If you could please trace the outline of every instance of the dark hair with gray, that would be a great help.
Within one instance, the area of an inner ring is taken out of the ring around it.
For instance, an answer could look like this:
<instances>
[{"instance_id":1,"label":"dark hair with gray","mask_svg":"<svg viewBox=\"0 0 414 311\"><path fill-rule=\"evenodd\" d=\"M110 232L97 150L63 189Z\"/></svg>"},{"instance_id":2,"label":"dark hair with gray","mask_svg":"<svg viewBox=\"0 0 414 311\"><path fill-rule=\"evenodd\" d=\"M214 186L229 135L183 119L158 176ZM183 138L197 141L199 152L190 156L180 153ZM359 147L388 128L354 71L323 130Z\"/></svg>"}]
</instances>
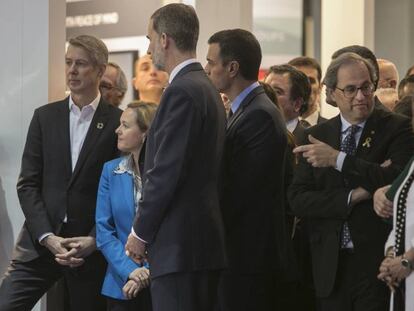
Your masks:
<instances>
[{"instance_id":1,"label":"dark hair with gray","mask_svg":"<svg viewBox=\"0 0 414 311\"><path fill-rule=\"evenodd\" d=\"M299 112L302 114L306 112L308 108L308 104L311 93L311 86L308 77L302 72L297 69L291 65L287 64L283 64L281 65L277 65L271 66L267 74L268 75L272 73L281 75L288 74L291 87L290 92L290 99L293 100L300 98L302 99L302 104Z\"/></svg>"},{"instance_id":2,"label":"dark hair with gray","mask_svg":"<svg viewBox=\"0 0 414 311\"><path fill-rule=\"evenodd\" d=\"M261 48L259 43L255 36L251 32L241 29L232 29L230 30L226 30L220 31L214 34L209 38L208 43L209 44L217 43L220 48L220 57L224 65L228 64L231 61L238 61L240 73L245 80L257 80L262 57Z\"/></svg>"},{"instance_id":3,"label":"dark hair with gray","mask_svg":"<svg viewBox=\"0 0 414 311\"><path fill-rule=\"evenodd\" d=\"M76 47L79 47L85 50L94 66L106 65L108 62L108 50L106 46L103 41L93 36L87 35L80 35L76 37L69 40L69 44Z\"/></svg>"},{"instance_id":4,"label":"dark hair with gray","mask_svg":"<svg viewBox=\"0 0 414 311\"><path fill-rule=\"evenodd\" d=\"M352 45L340 49L335 52L332 56L332 60L337 58L341 55L345 53L354 53L367 60L370 62L374 69L375 74L375 78L376 79L372 80L376 90L378 84L379 78L379 67L376 56L375 55L371 50L364 46L356 45Z\"/></svg>"},{"instance_id":5,"label":"dark hair with gray","mask_svg":"<svg viewBox=\"0 0 414 311\"><path fill-rule=\"evenodd\" d=\"M116 69L117 70L116 85L115 85L118 89L118 90L124 94L126 93L128 86L128 84L127 79L125 74L119 65L113 62L108 62L107 66L110 66Z\"/></svg>"},{"instance_id":6,"label":"dark hair with gray","mask_svg":"<svg viewBox=\"0 0 414 311\"><path fill-rule=\"evenodd\" d=\"M337 87L338 79L337 75L340 68L345 65L360 63L364 64L368 70L371 82L376 81L376 75L375 70L371 62L357 54L349 52L350 53L345 53L341 55L337 58L332 60L330 64L327 69L323 82L327 88L333 90Z\"/></svg>"},{"instance_id":7,"label":"dark hair with gray","mask_svg":"<svg viewBox=\"0 0 414 311\"><path fill-rule=\"evenodd\" d=\"M158 106L154 103L137 100L138 101L134 101L127 105L127 109L128 108L132 109L135 112L137 125L141 131L146 132L149 128L155 116L156 111Z\"/></svg>"},{"instance_id":8,"label":"dark hair with gray","mask_svg":"<svg viewBox=\"0 0 414 311\"><path fill-rule=\"evenodd\" d=\"M276 107L280 109L280 105L278 101L276 93L272 87L271 86L271 85L262 81L259 81L259 83L263 88L265 92L265 93L269 98L275 105Z\"/></svg>"},{"instance_id":9,"label":"dark hair with gray","mask_svg":"<svg viewBox=\"0 0 414 311\"><path fill-rule=\"evenodd\" d=\"M199 20L193 7L188 5L177 3L173 3L164 6L155 11L151 17L153 24L153 28L158 35L164 33L173 39L178 49L183 52L192 52L196 50L199 33Z\"/></svg>"},{"instance_id":10,"label":"dark hair with gray","mask_svg":"<svg viewBox=\"0 0 414 311\"><path fill-rule=\"evenodd\" d=\"M299 56L301 57L297 57L289 61L288 64L293 66L296 67L310 67L316 70L317 70L317 74L318 80L320 83L322 76L322 71L320 65L317 61L316 59L310 57L304 56Z\"/></svg>"}]
</instances>

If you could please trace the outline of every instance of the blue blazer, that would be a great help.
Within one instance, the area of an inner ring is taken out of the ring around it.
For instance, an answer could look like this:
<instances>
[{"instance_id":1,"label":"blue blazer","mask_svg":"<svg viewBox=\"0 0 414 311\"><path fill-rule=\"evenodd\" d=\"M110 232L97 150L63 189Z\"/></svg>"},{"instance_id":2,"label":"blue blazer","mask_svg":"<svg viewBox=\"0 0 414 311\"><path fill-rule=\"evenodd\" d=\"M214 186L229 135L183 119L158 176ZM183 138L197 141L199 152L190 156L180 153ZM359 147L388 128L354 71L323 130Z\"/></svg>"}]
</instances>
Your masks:
<instances>
[{"instance_id":1,"label":"blue blazer","mask_svg":"<svg viewBox=\"0 0 414 311\"><path fill-rule=\"evenodd\" d=\"M102 294L116 299L126 299L121 291L128 279L129 274L139 266L126 255L124 249L128 236L131 231L133 221L135 216L134 195L132 176L127 173L119 174L113 173L123 158L121 157L105 163L100 180L98 192L96 212L96 240L98 249L102 252L108 263L106 274L103 285Z\"/></svg>"}]
</instances>

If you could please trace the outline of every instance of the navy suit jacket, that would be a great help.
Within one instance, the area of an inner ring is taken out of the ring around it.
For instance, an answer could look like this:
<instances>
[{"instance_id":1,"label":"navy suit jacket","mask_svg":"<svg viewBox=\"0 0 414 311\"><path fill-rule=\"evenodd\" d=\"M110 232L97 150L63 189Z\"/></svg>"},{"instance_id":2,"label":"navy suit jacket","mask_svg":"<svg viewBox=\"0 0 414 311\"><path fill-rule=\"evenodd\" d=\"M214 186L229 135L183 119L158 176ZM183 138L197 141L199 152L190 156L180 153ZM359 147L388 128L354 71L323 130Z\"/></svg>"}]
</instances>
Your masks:
<instances>
[{"instance_id":1,"label":"navy suit jacket","mask_svg":"<svg viewBox=\"0 0 414 311\"><path fill-rule=\"evenodd\" d=\"M225 266L225 253L223 225L219 205L218 180L225 137L225 112L220 96L199 63L192 63L181 70L164 92L158 109L147 138L143 182L143 192L139 210L134 222L134 230L139 237L148 242L148 255L152 278L170 273L220 269Z\"/></svg>"},{"instance_id":2,"label":"navy suit jacket","mask_svg":"<svg viewBox=\"0 0 414 311\"><path fill-rule=\"evenodd\" d=\"M102 290L102 294L117 299L125 299L121 289L127 281L130 273L139 267L133 260L126 256L124 247L131 230L132 223L135 216L134 193L134 188L132 176L127 173L114 173L123 158L118 158L105 163L100 180L98 192L96 214L96 239L97 245L108 262L107 270Z\"/></svg>"},{"instance_id":3,"label":"navy suit jacket","mask_svg":"<svg viewBox=\"0 0 414 311\"><path fill-rule=\"evenodd\" d=\"M265 94L264 89L260 86L251 91L243 101L235 113L229 118L227 126L224 159L222 210L226 231L226 244L228 252L229 266L230 271L249 273L262 273L272 271L279 271L286 265L282 262L287 258L287 241L285 221L285 192L284 183L285 158L287 147L287 134L285 124L280 112Z\"/></svg>"}]
</instances>

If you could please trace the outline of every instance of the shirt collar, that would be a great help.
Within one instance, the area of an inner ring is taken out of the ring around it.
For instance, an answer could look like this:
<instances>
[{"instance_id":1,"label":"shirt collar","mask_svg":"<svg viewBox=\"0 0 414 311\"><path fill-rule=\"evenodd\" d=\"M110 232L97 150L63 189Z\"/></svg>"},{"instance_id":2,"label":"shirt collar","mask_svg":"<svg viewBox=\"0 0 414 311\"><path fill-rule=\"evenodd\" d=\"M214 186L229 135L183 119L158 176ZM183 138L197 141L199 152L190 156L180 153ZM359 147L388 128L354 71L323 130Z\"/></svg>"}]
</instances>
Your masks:
<instances>
[{"instance_id":1,"label":"shirt collar","mask_svg":"<svg viewBox=\"0 0 414 311\"><path fill-rule=\"evenodd\" d=\"M289 132L293 133L293 132L295 129L299 121L299 119L297 118L291 120L286 122L286 127Z\"/></svg>"},{"instance_id":2,"label":"shirt collar","mask_svg":"<svg viewBox=\"0 0 414 311\"><path fill-rule=\"evenodd\" d=\"M114 169L113 173L116 174L122 174L127 173L130 175L134 175L133 165L133 161L132 154L130 154L128 155L123 157L121 161L119 162L118 166Z\"/></svg>"},{"instance_id":3,"label":"shirt collar","mask_svg":"<svg viewBox=\"0 0 414 311\"><path fill-rule=\"evenodd\" d=\"M101 98L101 95L98 91L98 94L96 98L89 104L86 106L84 107L90 106L95 112L97 108ZM69 109L71 112L73 105L75 105L75 104L73 100L71 94L69 97Z\"/></svg>"},{"instance_id":4,"label":"shirt collar","mask_svg":"<svg viewBox=\"0 0 414 311\"><path fill-rule=\"evenodd\" d=\"M341 133L345 133L352 124L350 124L340 113L341 122L342 126L341 129ZM357 125L362 129L363 129L366 123L366 120L365 120L362 122L355 125Z\"/></svg>"},{"instance_id":5,"label":"shirt collar","mask_svg":"<svg viewBox=\"0 0 414 311\"><path fill-rule=\"evenodd\" d=\"M243 101L250 93L254 89L259 86L261 85L256 81L246 88L232 101L231 108L232 112L235 113Z\"/></svg>"},{"instance_id":6,"label":"shirt collar","mask_svg":"<svg viewBox=\"0 0 414 311\"><path fill-rule=\"evenodd\" d=\"M182 62L175 67L174 68L171 72L169 79L169 83L171 84L171 83L175 77L181 70L182 69L188 65L194 63L195 63L198 61L194 58L190 58L192 59L188 59Z\"/></svg>"}]
</instances>

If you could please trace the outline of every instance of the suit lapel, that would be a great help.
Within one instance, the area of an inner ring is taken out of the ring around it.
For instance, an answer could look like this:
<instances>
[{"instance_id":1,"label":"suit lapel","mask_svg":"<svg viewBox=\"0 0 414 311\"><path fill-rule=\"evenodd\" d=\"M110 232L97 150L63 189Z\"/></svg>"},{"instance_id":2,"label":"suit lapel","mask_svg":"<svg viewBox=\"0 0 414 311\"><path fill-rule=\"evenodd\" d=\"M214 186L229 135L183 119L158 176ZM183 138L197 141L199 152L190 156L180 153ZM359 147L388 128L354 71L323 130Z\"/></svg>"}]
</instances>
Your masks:
<instances>
[{"instance_id":1,"label":"suit lapel","mask_svg":"<svg viewBox=\"0 0 414 311\"><path fill-rule=\"evenodd\" d=\"M228 119L227 126L227 130L231 130L230 129L236 122L239 119L243 112L246 107L252 102L255 97L264 92L263 88L260 86L252 90L242 102L239 107L233 115Z\"/></svg>"},{"instance_id":2,"label":"suit lapel","mask_svg":"<svg viewBox=\"0 0 414 311\"><path fill-rule=\"evenodd\" d=\"M369 153L376 142L378 136L377 132L378 126L379 116L376 109L375 108L371 115L367 120L362 133L360 139L358 143L357 152L356 154L363 157Z\"/></svg>"},{"instance_id":3,"label":"suit lapel","mask_svg":"<svg viewBox=\"0 0 414 311\"><path fill-rule=\"evenodd\" d=\"M63 150L62 155L63 153L63 160L65 167L66 176L71 176L72 174L71 154L70 137L70 129L69 120L70 116L69 105L69 97L62 101L62 104L59 109L58 122L60 123L59 130L59 135L60 139L59 140L60 146Z\"/></svg>"},{"instance_id":4,"label":"suit lapel","mask_svg":"<svg viewBox=\"0 0 414 311\"><path fill-rule=\"evenodd\" d=\"M326 143L327 143L332 147L337 150L340 150L341 138L341 133L342 125L340 117L340 115L339 115L335 117L328 123L327 124L332 128L327 130L324 134L326 138Z\"/></svg>"},{"instance_id":5,"label":"suit lapel","mask_svg":"<svg viewBox=\"0 0 414 311\"><path fill-rule=\"evenodd\" d=\"M121 188L122 188L124 200L125 200L127 205L131 211L133 216L135 213L134 194L134 190L132 178L128 173L123 173L125 174L119 175L121 183L120 184Z\"/></svg>"},{"instance_id":6,"label":"suit lapel","mask_svg":"<svg viewBox=\"0 0 414 311\"><path fill-rule=\"evenodd\" d=\"M90 125L81 150L74 170L72 176L71 181L69 187L76 177L88 156L95 146L97 141L101 134L105 131L105 127L107 123L108 117L108 108L106 103L101 98L96 111L94 115Z\"/></svg>"}]
</instances>

